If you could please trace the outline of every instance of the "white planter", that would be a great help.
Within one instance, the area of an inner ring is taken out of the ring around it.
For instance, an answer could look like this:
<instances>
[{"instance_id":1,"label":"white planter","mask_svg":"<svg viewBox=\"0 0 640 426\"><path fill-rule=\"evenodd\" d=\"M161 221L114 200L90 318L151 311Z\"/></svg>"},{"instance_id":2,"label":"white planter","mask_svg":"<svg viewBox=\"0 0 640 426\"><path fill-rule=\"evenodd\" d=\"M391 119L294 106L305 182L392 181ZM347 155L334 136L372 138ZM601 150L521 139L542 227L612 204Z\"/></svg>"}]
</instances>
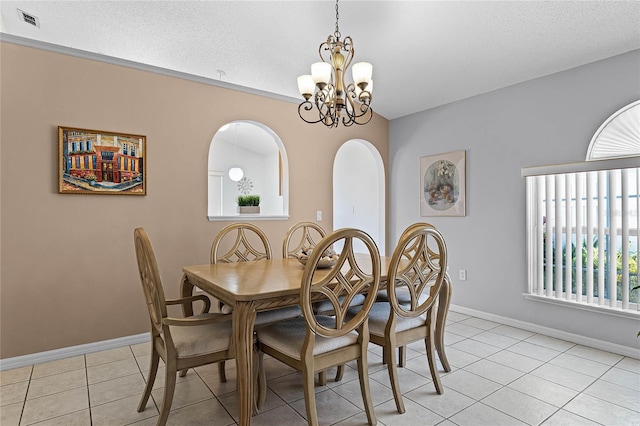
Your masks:
<instances>
[{"instance_id":1,"label":"white planter","mask_svg":"<svg viewBox=\"0 0 640 426\"><path fill-rule=\"evenodd\" d=\"M260 206L238 206L238 213L243 214L259 214L260 212Z\"/></svg>"}]
</instances>

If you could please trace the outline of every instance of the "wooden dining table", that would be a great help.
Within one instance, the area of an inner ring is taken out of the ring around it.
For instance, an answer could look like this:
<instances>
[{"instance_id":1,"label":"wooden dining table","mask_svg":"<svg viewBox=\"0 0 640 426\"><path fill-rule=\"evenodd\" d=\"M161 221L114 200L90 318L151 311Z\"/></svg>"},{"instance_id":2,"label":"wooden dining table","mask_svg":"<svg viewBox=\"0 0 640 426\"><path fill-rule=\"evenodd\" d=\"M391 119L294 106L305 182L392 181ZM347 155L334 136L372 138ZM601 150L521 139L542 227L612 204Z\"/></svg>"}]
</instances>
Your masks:
<instances>
[{"instance_id":1,"label":"wooden dining table","mask_svg":"<svg viewBox=\"0 0 640 426\"><path fill-rule=\"evenodd\" d=\"M239 414L239 424L243 426L250 425L252 414L256 412L253 377L253 360L254 324L257 312L270 310L300 304L300 290L304 266L295 258L242 262L194 265L183 267L183 279L229 306L233 307L232 315L233 341L237 371ZM436 350L445 369L450 370L444 354L444 325L450 301L450 282L446 279L439 301L435 332ZM392 257L381 256L381 289L385 288L388 265ZM365 267L371 263L369 255L358 256L358 263ZM185 316L193 314L190 306L185 309ZM182 286L183 291L191 291L191 286ZM322 274L329 270L318 269L315 273ZM182 294L183 298L191 294Z\"/></svg>"}]
</instances>

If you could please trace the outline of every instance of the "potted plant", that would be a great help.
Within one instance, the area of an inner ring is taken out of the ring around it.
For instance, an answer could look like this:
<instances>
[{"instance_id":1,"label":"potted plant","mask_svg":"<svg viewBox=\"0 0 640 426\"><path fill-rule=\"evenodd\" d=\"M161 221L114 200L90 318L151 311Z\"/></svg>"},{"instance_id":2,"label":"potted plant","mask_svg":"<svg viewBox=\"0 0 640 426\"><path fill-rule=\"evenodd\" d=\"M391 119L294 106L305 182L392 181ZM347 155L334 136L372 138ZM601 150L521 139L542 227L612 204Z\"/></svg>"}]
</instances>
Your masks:
<instances>
[{"instance_id":1,"label":"potted plant","mask_svg":"<svg viewBox=\"0 0 640 426\"><path fill-rule=\"evenodd\" d=\"M241 214L260 214L260 209L259 205L260 203L260 195L239 195L237 199L238 207L238 212Z\"/></svg>"}]
</instances>

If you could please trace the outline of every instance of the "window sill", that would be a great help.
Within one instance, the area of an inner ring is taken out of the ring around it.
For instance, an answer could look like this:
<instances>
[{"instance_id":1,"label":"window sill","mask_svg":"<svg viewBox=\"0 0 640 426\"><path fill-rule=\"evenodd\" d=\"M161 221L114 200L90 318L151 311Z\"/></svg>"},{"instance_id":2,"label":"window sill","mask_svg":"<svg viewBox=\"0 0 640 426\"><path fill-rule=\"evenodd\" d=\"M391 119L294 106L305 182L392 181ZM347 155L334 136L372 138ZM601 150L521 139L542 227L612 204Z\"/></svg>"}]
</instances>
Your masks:
<instances>
[{"instance_id":1,"label":"window sill","mask_svg":"<svg viewBox=\"0 0 640 426\"><path fill-rule=\"evenodd\" d=\"M632 319L640 319L640 311L626 310L619 308L601 305L589 304L585 302L577 302L573 300L560 299L543 296L535 294L523 293L523 295L526 299L541 302L559 305L566 307L585 310L604 314L617 316Z\"/></svg>"},{"instance_id":2,"label":"window sill","mask_svg":"<svg viewBox=\"0 0 640 426\"><path fill-rule=\"evenodd\" d=\"M290 215L272 215L250 214L234 214L236 215L224 216L208 216L208 221L228 221L249 220L253 221L272 220L288 220Z\"/></svg>"}]
</instances>

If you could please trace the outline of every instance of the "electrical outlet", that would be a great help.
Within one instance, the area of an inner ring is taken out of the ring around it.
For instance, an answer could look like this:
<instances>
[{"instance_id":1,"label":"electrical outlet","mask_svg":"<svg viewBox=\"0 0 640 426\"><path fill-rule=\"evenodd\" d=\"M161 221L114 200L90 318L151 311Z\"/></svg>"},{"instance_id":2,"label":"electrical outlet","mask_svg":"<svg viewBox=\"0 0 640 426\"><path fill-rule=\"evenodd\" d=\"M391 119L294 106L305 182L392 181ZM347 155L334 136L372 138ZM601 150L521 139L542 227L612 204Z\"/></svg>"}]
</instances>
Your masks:
<instances>
[{"instance_id":1,"label":"electrical outlet","mask_svg":"<svg viewBox=\"0 0 640 426\"><path fill-rule=\"evenodd\" d=\"M463 281L467 280L467 272L468 271L460 269L462 270L459 270L459 278L462 282Z\"/></svg>"},{"instance_id":2,"label":"electrical outlet","mask_svg":"<svg viewBox=\"0 0 640 426\"><path fill-rule=\"evenodd\" d=\"M322 221L322 211L317 211L316 214L316 220L318 221Z\"/></svg>"}]
</instances>

